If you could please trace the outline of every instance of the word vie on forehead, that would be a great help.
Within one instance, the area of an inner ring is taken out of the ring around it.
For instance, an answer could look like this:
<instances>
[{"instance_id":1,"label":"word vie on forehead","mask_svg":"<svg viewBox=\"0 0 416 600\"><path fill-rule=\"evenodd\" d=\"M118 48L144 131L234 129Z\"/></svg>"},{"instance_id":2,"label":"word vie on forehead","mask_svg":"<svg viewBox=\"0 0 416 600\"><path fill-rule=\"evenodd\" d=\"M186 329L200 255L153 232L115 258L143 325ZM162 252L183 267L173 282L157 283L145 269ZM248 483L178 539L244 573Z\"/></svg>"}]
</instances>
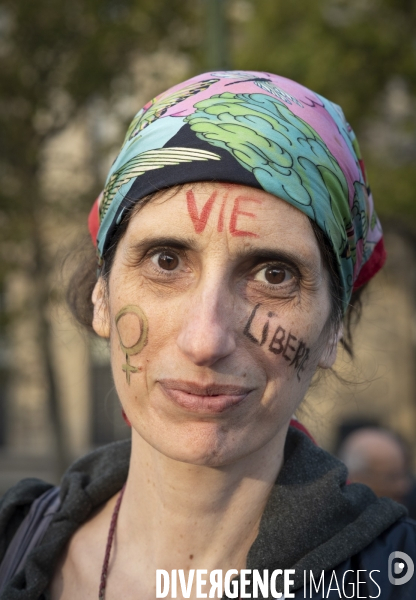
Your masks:
<instances>
[{"instance_id":1,"label":"word vie on forehead","mask_svg":"<svg viewBox=\"0 0 416 600\"><path fill-rule=\"evenodd\" d=\"M275 355L282 355L285 360L295 369L298 380L301 380L301 373L305 370L305 365L309 358L310 350L303 341L295 336L280 325L277 325L273 330L270 319L276 316L273 312L269 312L266 319L257 312L261 304L257 304L253 309L243 331L244 335L257 345L262 346L268 343L268 350Z\"/></svg>"},{"instance_id":2,"label":"word vie on forehead","mask_svg":"<svg viewBox=\"0 0 416 600\"><path fill-rule=\"evenodd\" d=\"M203 206L199 213L193 190L188 190L186 195L188 212L193 224L196 233L201 233L204 231L217 200L218 191L213 192ZM234 198L228 224L228 229L231 235L237 237L259 237L256 233L239 229L238 226L238 220L239 216L243 216L254 219L256 218L256 214L242 209L244 204L249 202L257 204L261 204L261 200L247 196L239 195ZM218 215L217 224L217 232L223 232L225 228L225 216L228 197L226 194L222 199Z\"/></svg>"}]
</instances>

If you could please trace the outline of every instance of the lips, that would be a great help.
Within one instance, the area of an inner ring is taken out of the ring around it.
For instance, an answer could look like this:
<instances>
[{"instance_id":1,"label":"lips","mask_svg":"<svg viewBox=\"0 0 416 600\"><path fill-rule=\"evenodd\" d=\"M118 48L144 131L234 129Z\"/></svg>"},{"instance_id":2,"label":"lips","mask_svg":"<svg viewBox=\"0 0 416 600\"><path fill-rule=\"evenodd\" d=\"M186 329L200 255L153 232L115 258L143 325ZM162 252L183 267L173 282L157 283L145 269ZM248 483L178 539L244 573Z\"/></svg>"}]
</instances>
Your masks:
<instances>
[{"instance_id":1,"label":"lips","mask_svg":"<svg viewBox=\"0 0 416 600\"><path fill-rule=\"evenodd\" d=\"M167 397L180 407L192 412L203 413L220 413L228 409L241 403L253 389L232 385L223 385L215 384L201 385L197 383L180 380L166 379L157 381Z\"/></svg>"}]
</instances>

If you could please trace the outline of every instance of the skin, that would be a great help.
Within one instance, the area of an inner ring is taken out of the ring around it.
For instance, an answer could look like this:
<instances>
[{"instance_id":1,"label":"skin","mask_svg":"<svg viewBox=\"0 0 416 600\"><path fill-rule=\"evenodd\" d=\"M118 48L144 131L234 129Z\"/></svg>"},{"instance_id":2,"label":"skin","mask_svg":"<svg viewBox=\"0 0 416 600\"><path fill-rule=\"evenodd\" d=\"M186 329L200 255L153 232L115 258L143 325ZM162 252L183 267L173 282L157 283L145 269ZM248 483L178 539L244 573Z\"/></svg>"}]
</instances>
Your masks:
<instances>
[{"instance_id":1,"label":"skin","mask_svg":"<svg viewBox=\"0 0 416 600\"><path fill-rule=\"evenodd\" d=\"M402 502L410 487L411 482L408 471L404 450L399 441L387 431L368 428L363 428L349 435L341 449L342 458L349 469L349 478L351 482L367 484L378 497L389 497L398 502Z\"/></svg>"},{"instance_id":2,"label":"skin","mask_svg":"<svg viewBox=\"0 0 416 600\"><path fill-rule=\"evenodd\" d=\"M105 282L99 279L93 294L95 332L110 341L113 375L121 403L132 426L132 452L129 475L119 516L105 599L155 598L155 569L244 569L248 552L254 540L267 499L282 464L284 444L290 419L302 400L317 367L330 368L335 361L337 341L342 331L329 333L327 324L330 312L328 278L312 228L305 215L282 200L260 190L234 185L203 183L189 185L150 202L133 216L116 252L107 294ZM96 598L108 528L116 497L112 499L73 535L59 566L52 587L52 599ZM270 351L268 342L261 347L243 333L255 305L261 317L283 327L307 345L311 353L300 378L287 359ZM121 347L133 346L141 336L140 321L133 313L114 322L122 309L138 305L149 323L146 343L139 353L128 357L135 370L129 382L124 369L126 354ZM216 197L202 224L197 220L215 191ZM196 386L191 393L176 388L184 382ZM225 393L213 397L219 386L229 386ZM166 252L174 269L166 270ZM190 211L189 190L196 205ZM273 283L267 282L270 272L273 268Z\"/></svg>"}]
</instances>

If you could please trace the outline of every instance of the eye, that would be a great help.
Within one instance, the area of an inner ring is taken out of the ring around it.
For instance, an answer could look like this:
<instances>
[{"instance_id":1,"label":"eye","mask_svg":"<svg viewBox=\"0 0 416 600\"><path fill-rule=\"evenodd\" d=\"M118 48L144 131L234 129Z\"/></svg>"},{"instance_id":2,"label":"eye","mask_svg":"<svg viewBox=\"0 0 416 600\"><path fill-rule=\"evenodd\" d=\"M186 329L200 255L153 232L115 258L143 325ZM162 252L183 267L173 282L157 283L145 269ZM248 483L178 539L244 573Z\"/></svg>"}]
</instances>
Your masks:
<instances>
[{"instance_id":1,"label":"eye","mask_svg":"<svg viewBox=\"0 0 416 600\"><path fill-rule=\"evenodd\" d=\"M260 281L264 281L272 285L278 285L287 282L293 278L293 274L286 268L282 266L276 265L271 265L266 267L261 270L255 275L254 279Z\"/></svg>"},{"instance_id":2,"label":"eye","mask_svg":"<svg viewBox=\"0 0 416 600\"><path fill-rule=\"evenodd\" d=\"M180 261L178 256L175 253L167 251L163 251L156 254L152 257L152 261L160 268L167 271L171 271L176 269L179 265Z\"/></svg>"}]
</instances>

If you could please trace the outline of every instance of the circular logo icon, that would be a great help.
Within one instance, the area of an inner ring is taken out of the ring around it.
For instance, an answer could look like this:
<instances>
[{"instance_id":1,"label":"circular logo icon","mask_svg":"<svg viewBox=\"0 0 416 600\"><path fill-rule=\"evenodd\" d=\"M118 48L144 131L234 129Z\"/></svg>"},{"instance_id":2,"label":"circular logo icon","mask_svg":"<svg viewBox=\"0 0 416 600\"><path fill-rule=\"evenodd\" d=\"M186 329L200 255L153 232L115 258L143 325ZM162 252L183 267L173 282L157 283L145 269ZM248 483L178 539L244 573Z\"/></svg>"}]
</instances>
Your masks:
<instances>
[{"instance_id":1,"label":"circular logo icon","mask_svg":"<svg viewBox=\"0 0 416 600\"><path fill-rule=\"evenodd\" d=\"M388 576L389 580L392 585L402 585L408 582L412 577L414 573L414 563L410 556L403 552L399 551L395 551L389 555L388 564Z\"/></svg>"}]
</instances>

